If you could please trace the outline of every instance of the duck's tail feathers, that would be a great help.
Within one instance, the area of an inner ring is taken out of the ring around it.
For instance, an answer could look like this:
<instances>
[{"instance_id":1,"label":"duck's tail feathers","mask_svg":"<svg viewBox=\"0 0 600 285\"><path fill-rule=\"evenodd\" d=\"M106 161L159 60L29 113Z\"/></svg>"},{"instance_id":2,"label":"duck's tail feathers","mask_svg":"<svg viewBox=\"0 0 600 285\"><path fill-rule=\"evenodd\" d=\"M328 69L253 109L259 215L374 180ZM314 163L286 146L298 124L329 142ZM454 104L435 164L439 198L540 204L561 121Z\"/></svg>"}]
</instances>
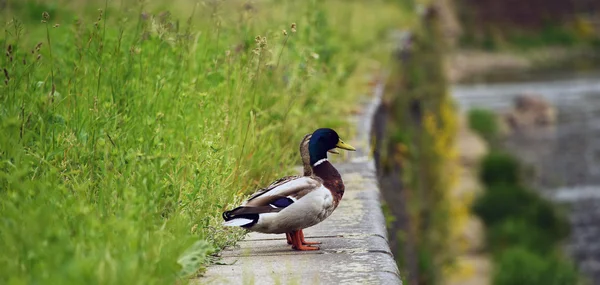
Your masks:
<instances>
[{"instance_id":1,"label":"duck's tail feathers","mask_svg":"<svg viewBox=\"0 0 600 285\"><path fill-rule=\"evenodd\" d=\"M257 213L243 213L246 207L240 207L223 213L222 216L225 221L223 224L225 226L240 226L245 228L249 228L258 222L259 216Z\"/></svg>"},{"instance_id":2,"label":"duck's tail feathers","mask_svg":"<svg viewBox=\"0 0 600 285\"><path fill-rule=\"evenodd\" d=\"M234 218L234 219L227 221L223 222L223 225L226 226L242 226L240 227L248 226L253 223L254 223L254 220L243 218Z\"/></svg>"}]
</instances>

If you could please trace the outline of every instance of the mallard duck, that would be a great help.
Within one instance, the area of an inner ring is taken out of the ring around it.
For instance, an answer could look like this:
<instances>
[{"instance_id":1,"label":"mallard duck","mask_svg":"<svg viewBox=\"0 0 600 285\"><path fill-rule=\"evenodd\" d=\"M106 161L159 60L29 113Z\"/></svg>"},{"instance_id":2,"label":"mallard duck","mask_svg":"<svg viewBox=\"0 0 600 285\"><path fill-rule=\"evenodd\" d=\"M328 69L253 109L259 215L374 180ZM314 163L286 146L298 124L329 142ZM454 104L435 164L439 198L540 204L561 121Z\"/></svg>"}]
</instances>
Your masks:
<instances>
[{"instance_id":1,"label":"mallard duck","mask_svg":"<svg viewBox=\"0 0 600 285\"><path fill-rule=\"evenodd\" d=\"M239 226L255 232L278 234L285 233L294 250L318 250L315 242L305 242L302 230L315 225L326 219L337 207L344 193L345 188L340 174L327 159L327 152L337 153L336 148L354 151L355 148L343 142L334 130L327 128L317 129L312 135L307 135L300 146L301 152L306 139L308 142L308 156L303 155L303 161L307 158L310 166L310 174L305 167L305 176L291 176L285 177L258 191L240 206L234 209L223 213L224 226Z\"/></svg>"},{"instance_id":2,"label":"mallard duck","mask_svg":"<svg viewBox=\"0 0 600 285\"><path fill-rule=\"evenodd\" d=\"M312 168L310 164L310 159L308 147L309 139L313 135L309 133L304 136L300 143L299 148L299 152L302 160L303 168L303 176L311 176L312 172ZM254 197L262 195L265 192L275 187L281 183L294 179L301 177L296 175L297 176L286 176L279 179L273 182L268 186L264 188L258 190L253 194L250 197L242 206L244 206L248 201L253 199ZM302 230L300 230L299 233L302 238L301 243L305 245L310 244L320 244L315 242L305 242L304 237ZM288 244L291 245L293 244L292 233L286 233L286 239Z\"/></svg>"}]
</instances>

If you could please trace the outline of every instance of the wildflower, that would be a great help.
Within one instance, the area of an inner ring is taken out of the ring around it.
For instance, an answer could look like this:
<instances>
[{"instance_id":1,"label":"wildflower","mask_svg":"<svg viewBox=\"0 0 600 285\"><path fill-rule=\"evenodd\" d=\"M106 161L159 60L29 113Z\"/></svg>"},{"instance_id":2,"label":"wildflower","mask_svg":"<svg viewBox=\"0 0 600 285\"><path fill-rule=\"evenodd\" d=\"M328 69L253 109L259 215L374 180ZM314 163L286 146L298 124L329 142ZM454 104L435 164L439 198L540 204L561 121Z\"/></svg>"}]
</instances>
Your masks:
<instances>
[{"instance_id":1,"label":"wildflower","mask_svg":"<svg viewBox=\"0 0 600 285\"><path fill-rule=\"evenodd\" d=\"M50 16L48 12L43 12L42 15L42 23L46 23L49 20Z\"/></svg>"},{"instance_id":2,"label":"wildflower","mask_svg":"<svg viewBox=\"0 0 600 285\"><path fill-rule=\"evenodd\" d=\"M296 26L297 28L296 23L292 23L291 25L291 29L292 33L296 33Z\"/></svg>"},{"instance_id":3,"label":"wildflower","mask_svg":"<svg viewBox=\"0 0 600 285\"><path fill-rule=\"evenodd\" d=\"M262 37L262 42L260 43L260 47L263 48L267 46L267 39L266 37Z\"/></svg>"},{"instance_id":4,"label":"wildflower","mask_svg":"<svg viewBox=\"0 0 600 285\"><path fill-rule=\"evenodd\" d=\"M141 53L141 48L138 48L134 46L131 46L129 50L131 54L137 54Z\"/></svg>"},{"instance_id":5,"label":"wildflower","mask_svg":"<svg viewBox=\"0 0 600 285\"><path fill-rule=\"evenodd\" d=\"M267 39L268 38L260 36L255 37L255 42L258 46L259 48L263 48L267 46Z\"/></svg>"}]
</instances>

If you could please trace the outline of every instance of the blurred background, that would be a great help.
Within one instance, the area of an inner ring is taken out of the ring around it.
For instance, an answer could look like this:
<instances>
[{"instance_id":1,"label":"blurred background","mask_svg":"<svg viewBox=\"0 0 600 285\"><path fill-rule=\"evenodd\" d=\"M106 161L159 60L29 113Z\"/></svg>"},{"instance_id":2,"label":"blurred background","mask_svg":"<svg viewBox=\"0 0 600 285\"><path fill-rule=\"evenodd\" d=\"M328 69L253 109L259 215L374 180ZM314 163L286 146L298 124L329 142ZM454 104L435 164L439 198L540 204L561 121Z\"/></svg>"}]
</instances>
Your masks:
<instances>
[{"instance_id":1,"label":"blurred background","mask_svg":"<svg viewBox=\"0 0 600 285\"><path fill-rule=\"evenodd\" d=\"M455 0L454 5L461 27L455 30L457 43L461 51L453 55L452 62L455 83L451 91L462 111L467 112L472 124L488 137L492 149L510 153L519 161L526 185L556 205L570 225L570 233L560 246L572 259L591 284L600 284L600 188L600 1L577 1L483 1ZM519 232L516 220L513 225L495 226L496 235L488 231L488 236L495 235L506 242L509 234L500 232L510 229ZM534 226L525 226L520 235L534 235ZM559 281L557 276L550 284L570 284L575 281ZM505 203L526 203L524 198L503 201ZM488 158L487 163L500 163L501 158ZM494 116L486 123L486 112ZM479 207L492 207L482 202ZM533 249L535 245L529 244L526 248ZM511 257L500 257L507 262ZM504 171L501 166L494 171ZM542 228L552 228L547 223ZM513 270L505 264L505 270ZM512 253L516 256L526 252Z\"/></svg>"}]
</instances>

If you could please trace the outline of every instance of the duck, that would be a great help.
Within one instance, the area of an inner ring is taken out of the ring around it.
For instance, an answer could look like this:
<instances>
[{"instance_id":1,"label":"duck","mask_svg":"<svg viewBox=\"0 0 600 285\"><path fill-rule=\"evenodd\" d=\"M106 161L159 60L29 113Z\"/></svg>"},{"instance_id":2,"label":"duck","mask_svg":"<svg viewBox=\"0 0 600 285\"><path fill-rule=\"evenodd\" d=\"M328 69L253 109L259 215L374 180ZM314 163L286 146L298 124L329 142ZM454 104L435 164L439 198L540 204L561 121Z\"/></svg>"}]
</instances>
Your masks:
<instances>
[{"instance_id":1,"label":"duck","mask_svg":"<svg viewBox=\"0 0 600 285\"><path fill-rule=\"evenodd\" d=\"M286 234L288 244L292 244L292 249L302 251L319 250L318 242L308 242L304 240L303 229L314 226L329 217L338 206L343 196L345 188L341 175L328 159L327 153L338 153L336 149L355 151L354 147L344 142L334 130L329 128L320 128L309 134L305 135L300 145L300 152L303 159L304 172L302 176L287 176L277 180L266 187L258 190L239 206L223 213L224 226L238 226L251 231L270 234Z\"/></svg>"},{"instance_id":2,"label":"duck","mask_svg":"<svg viewBox=\"0 0 600 285\"><path fill-rule=\"evenodd\" d=\"M299 148L299 152L301 157L303 169L303 176L312 176L312 168L310 164L310 158L309 154L308 145L310 139L313 133L309 133L304 136L300 143ZM301 177L297 175L295 176L286 176L274 181L268 186L264 188L258 190L250 196L250 198L243 203L242 206L246 204L247 202L280 184L281 183ZM299 234L301 238L301 243L304 245L310 245L321 244L318 242L308 242L304 240L304 235L302 231L303 230L299 230ZM286 233L286 238L288 245L293 245L292 233ZM337 153L330 150L329 153Z\"/></svg>"},{"instance_id":3,"label":"duck","mask_svg":"<svg viewBox=\"0 0 600 285\"><path fill-rule=\"evenodd\" d=\"M310 164L310 159L308 145L310 139L313 133L309 133L304 136L299 146L299 152L301 157L303 169L303 176L312 176L312 168ZM258 196L269 189L271 189L276 186L280 183L297 178L302 176L286 176L273 182L267 187L257 190L243 205L256 196ZM300 237L300 242L304 245L313 245L320 244L320 242L309 242L305 241L303 231L299 229L298 234ZM294 233L286 233L286 238L288 245L293 245L292 234ZM335 154L339 154L336 150L330 150L327 152Z\"/></svg>"}]
</instances>

